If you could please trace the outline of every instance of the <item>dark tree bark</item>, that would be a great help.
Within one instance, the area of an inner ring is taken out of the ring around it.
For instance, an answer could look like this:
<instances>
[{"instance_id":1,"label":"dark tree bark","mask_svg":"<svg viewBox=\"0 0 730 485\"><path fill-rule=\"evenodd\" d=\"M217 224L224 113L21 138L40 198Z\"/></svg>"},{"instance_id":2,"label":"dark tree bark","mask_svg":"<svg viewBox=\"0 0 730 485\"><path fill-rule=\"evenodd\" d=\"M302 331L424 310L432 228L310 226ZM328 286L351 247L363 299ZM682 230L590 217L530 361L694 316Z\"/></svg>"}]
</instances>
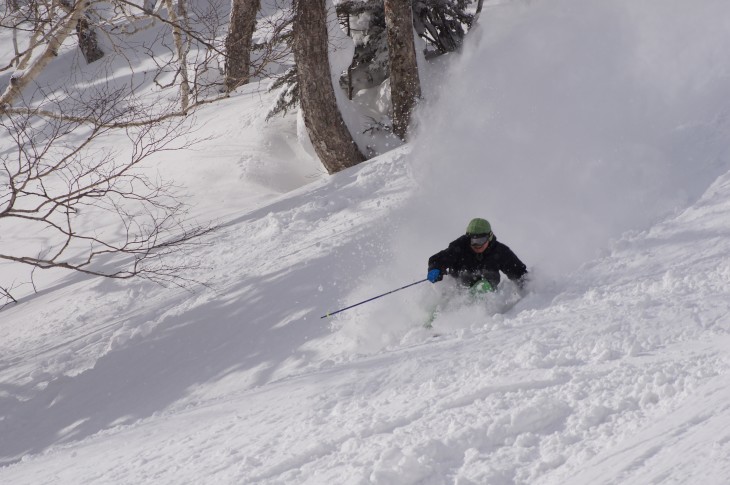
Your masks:
<instances>
[{"instance_id":1,"label":"dark tree bark","mask_svg":"<svg viewBox=\"0 0 730 485\"><path fill-rule=\"evenodd\" d=\"M248 82L250 69L250 56L252 45L252 39L256 24L256 15L260 7L260 0L232 0L229 30L225 40L226 59L225 68L225 81L227 90L230 91Z\"/></svg>"},{"instance_id":2,"label":"dark tree bark","mask_svg":"<svg viewBox=\"0 0 730 485\"><path fill-rule=\"evenodd\" d=\"M90 64L100 59L104 56L104 53L98 44L97 36L86 16L82 16L76 26L76 30L78 39L79 47L87 63Z\"/></svg>"},{"instance_id":3,"label":"dark tree bark","mask_svg":"<svg viewBox=\"0 0 730 485\"><path fill-rule=\"evenodd\" d=\"M412 9L410 0L385 0L384 5L389 54L391 99L393 112L393 133L405 141L413 109L421 94L413 35Z\"/></svg>"},{"instance_id":4,"label":"dark tree bark","mask_svg":"<svg viewBox=\"0 0 730 485\"><path fill-rule=\"evenodd\" d=\"M97 36L92 24L89 20L89 13L92 9L84 2L75 2L72 0L60 0L60 6L70 14L76 13L75 17L78 19L75 24L75 28L78 40L78 44L83 56L88 64L100 59L105 55L99 46Z\"/></svg>"},{"instance_id":5,"label":"dark tree bark","mask_svg":"<svg viewBox=\"0 0 730 485\"><path fill-rule=\"evenodd\" d=\"M295 57L299 82L300 103L306 127L314 148L322 163L330 174L334 173L362 162L365 158L359 150L345 124L338 107L332 82L328 54L328 34L326 20L325 0L295 0L295 8L293 49Z\"/></svg>"},{"instance_id":6,"label":"dark tree bark","mask_svg":"<svg viewBox=\"0 0 730 485\"><path fill-rule=\"evenodd\" d=\"M143 0L143 10L146 14L150 15L153 14L157 3L157 0Z\"/></svg>"}]
</instances>

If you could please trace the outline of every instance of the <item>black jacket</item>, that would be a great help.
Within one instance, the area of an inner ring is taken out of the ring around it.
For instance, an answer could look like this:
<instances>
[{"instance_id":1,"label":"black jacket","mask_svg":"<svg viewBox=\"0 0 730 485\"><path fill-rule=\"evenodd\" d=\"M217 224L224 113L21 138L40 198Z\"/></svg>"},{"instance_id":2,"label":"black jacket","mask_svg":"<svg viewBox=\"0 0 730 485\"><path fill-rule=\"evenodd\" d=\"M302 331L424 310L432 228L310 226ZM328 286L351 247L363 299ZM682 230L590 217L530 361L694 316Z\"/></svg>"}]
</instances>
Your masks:
<instances>
[{"instance_id":1,"label":"black jacket","mask_svg":"<svg viewBox=\"0 0 730 485\"><path fill-rule=\"evenodd\" d=\"M495 289L500 281L500 271L504 273L509 279L514 281L521 287L524 281L524 277L527 273L526 267L512 251L509 247L497 241L495 236L485 251L479 255L470 248L470 239L469 235L463 235L449 244L448 248L430 257L428 261L428 269L440 269L442 273L457 277L465 286L470 286L482 279L487 280Z\"/></svg>"}]
</instances>

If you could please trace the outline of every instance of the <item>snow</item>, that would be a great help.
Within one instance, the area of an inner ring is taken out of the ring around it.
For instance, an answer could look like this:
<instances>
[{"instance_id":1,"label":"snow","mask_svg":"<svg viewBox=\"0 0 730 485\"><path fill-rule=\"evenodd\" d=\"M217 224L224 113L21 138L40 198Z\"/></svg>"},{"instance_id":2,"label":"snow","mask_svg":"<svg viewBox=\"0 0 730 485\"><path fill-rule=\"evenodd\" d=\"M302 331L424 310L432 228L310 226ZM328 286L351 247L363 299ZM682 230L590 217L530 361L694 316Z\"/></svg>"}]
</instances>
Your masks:
<instances>
[{"instance_id":1,"label":"snow","mask_svg":"<svg viewBox=\"0 0 730 485\"><path fill-rule=\"evenodd\" d=\"M419 110L418 133L409 144L334 176L327 176L298 142L296 114L263 123L273 96L262 86L250 85L226 100L199 109L194 121L204 141L193 150L162 156L154 168L185 187L194 217L216 219L222 227L191 254L177 256L204 263L189 276L211 283L188 291L140 282L107 281L65 273L51 273L36 292L0 312L0 483L25 484L446 484L726 484L730 475L730 163L728 156L730 6L724 0L556 1L488 4L464 51L422 77L431 96ZM529 294L502 314L514 290L507 283L492 301L461 299L437 315L431 332L421 327L433 305L454 290L448 283L423 283L327 319L319 316L425 277L426 259L461 233L471 217L488 217L497 233L531 268ZM9 237L21 228L3 228L0 246L17 250L25 241ZM14 270L3 264L3 279Z\"/></svg>"}]
</instances>

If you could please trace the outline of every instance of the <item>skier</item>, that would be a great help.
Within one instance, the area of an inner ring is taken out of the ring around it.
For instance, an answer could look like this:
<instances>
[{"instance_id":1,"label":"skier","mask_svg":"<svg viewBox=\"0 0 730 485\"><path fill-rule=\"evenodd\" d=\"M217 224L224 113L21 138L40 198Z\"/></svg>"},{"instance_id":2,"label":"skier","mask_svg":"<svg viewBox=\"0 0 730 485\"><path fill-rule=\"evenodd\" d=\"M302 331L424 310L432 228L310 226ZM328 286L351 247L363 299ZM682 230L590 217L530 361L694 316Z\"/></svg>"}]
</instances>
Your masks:
<instances>
[{"instance_id":1,"label":"skier","mask_svg":"<svg viewBox=\"0 0 730 485\"><path fill-rule=\"evenodd\" d=\"M442 250L429 258L427 278L430 282L435 283L442 280L443 275L447 274L458 279L460 283L476 292L495 291L500 281L500 270L522 290L526 281L527 270L525 266L509 247L497 241L492 231L490 223L486 219L476 218L470 221L466 229L466 233L450 243L447 249Z\"/></svg>"}]
</instances>

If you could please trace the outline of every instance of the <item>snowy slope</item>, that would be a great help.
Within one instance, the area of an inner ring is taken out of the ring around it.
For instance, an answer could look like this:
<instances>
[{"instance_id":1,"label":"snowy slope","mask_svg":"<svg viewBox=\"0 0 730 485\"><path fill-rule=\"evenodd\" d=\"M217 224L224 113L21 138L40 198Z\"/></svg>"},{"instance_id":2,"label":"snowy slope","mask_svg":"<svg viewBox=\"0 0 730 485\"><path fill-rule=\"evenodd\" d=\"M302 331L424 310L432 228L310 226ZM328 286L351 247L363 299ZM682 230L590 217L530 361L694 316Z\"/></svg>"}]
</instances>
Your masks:
<instances>
[{"instance_id":1,"label":"snowy slope","mask_svg":"<svg viewBox=\"0 0 730 485\"><path fill-rule=\"evenodd\" d=\"M624 240L614 254L587 267L582 280L550 301L535 293L508 315L485 317L475 308L464 309L460 318L479 316L473 323L434 342L425 338L372 355L329 355L315 342L328 336L316 312L321 305L315 274L325 266L321 258L336 260L354 250L355 243L335 244L348 209L324 211L305 201L324 193L324 187L310 189L267 209L267 214L231 227L219 242L244 234L248 224L264 236L281 229L280 222L291 217L289 226L312 223L307 213L318 215L322 224L298 235L310 234L297 248L308 256L292 264L290 252L258 274L253 267L243 281L286 282L289 290L262 292L243 282L234 283L214 297L149 293L138 318L115 307L120 322L110 328L90 320L97 333L46 337L44 365L66 366L85 352L93 352L94 366L74 376L58 377L59 369L49 368L46 375L10 375L33 361L6 362L3 377L25 401L4 398L3 453L7 460L23 459L0 472L6 483L647 483L668 476L683 484L705 475L707 483L723 483L728 468L728 319L730 267L723 261L728 251L729 177L722 177L693 208L645 233ZM339 194L349 193L355 203L370 181L402 180L389 162L377 162L340 178ZM41 297L33 306L51 310L73 292L100 290L98 285L83 281ZM109 302L133 298L129 288L105 288L99 298ZM286 316L280 301L298 301L301 314ZM232 263L218 254L221 268Z\"/></svg>"},{"instance_id":2,"label":"snowy slope","mask_svg":"<svg viewBox=\"0 0 730 485\"><path fill-rule=\"evenodd\" d=\"M212 213L224 226L190 257L205 263L194 276L212 283L189 292L137 282L109 282L67 274L0 314L0 483L127 484L564 484L727 483L730 476L730 262L730 130L729 6L720 1L557 1L487 7L473 44L448 67L458 74L438 100L422 109L418 136L410 145L331 177L322 176L294 140L295 120L290 116L272 127L261 122L268 97L255 87L197 114L208 130L225 134L203 150L161 162L190 190L196 216ZM533 277L529 295L504 314L495 313L495 302L458 304L433 321L438 337L420 327L432 303L450 290L447 283L419 285L325 320L325 313L424 277L426 258L445 245L476 215L491 218L498 237L529 263Z\"/></svg>"}]
</instances>

